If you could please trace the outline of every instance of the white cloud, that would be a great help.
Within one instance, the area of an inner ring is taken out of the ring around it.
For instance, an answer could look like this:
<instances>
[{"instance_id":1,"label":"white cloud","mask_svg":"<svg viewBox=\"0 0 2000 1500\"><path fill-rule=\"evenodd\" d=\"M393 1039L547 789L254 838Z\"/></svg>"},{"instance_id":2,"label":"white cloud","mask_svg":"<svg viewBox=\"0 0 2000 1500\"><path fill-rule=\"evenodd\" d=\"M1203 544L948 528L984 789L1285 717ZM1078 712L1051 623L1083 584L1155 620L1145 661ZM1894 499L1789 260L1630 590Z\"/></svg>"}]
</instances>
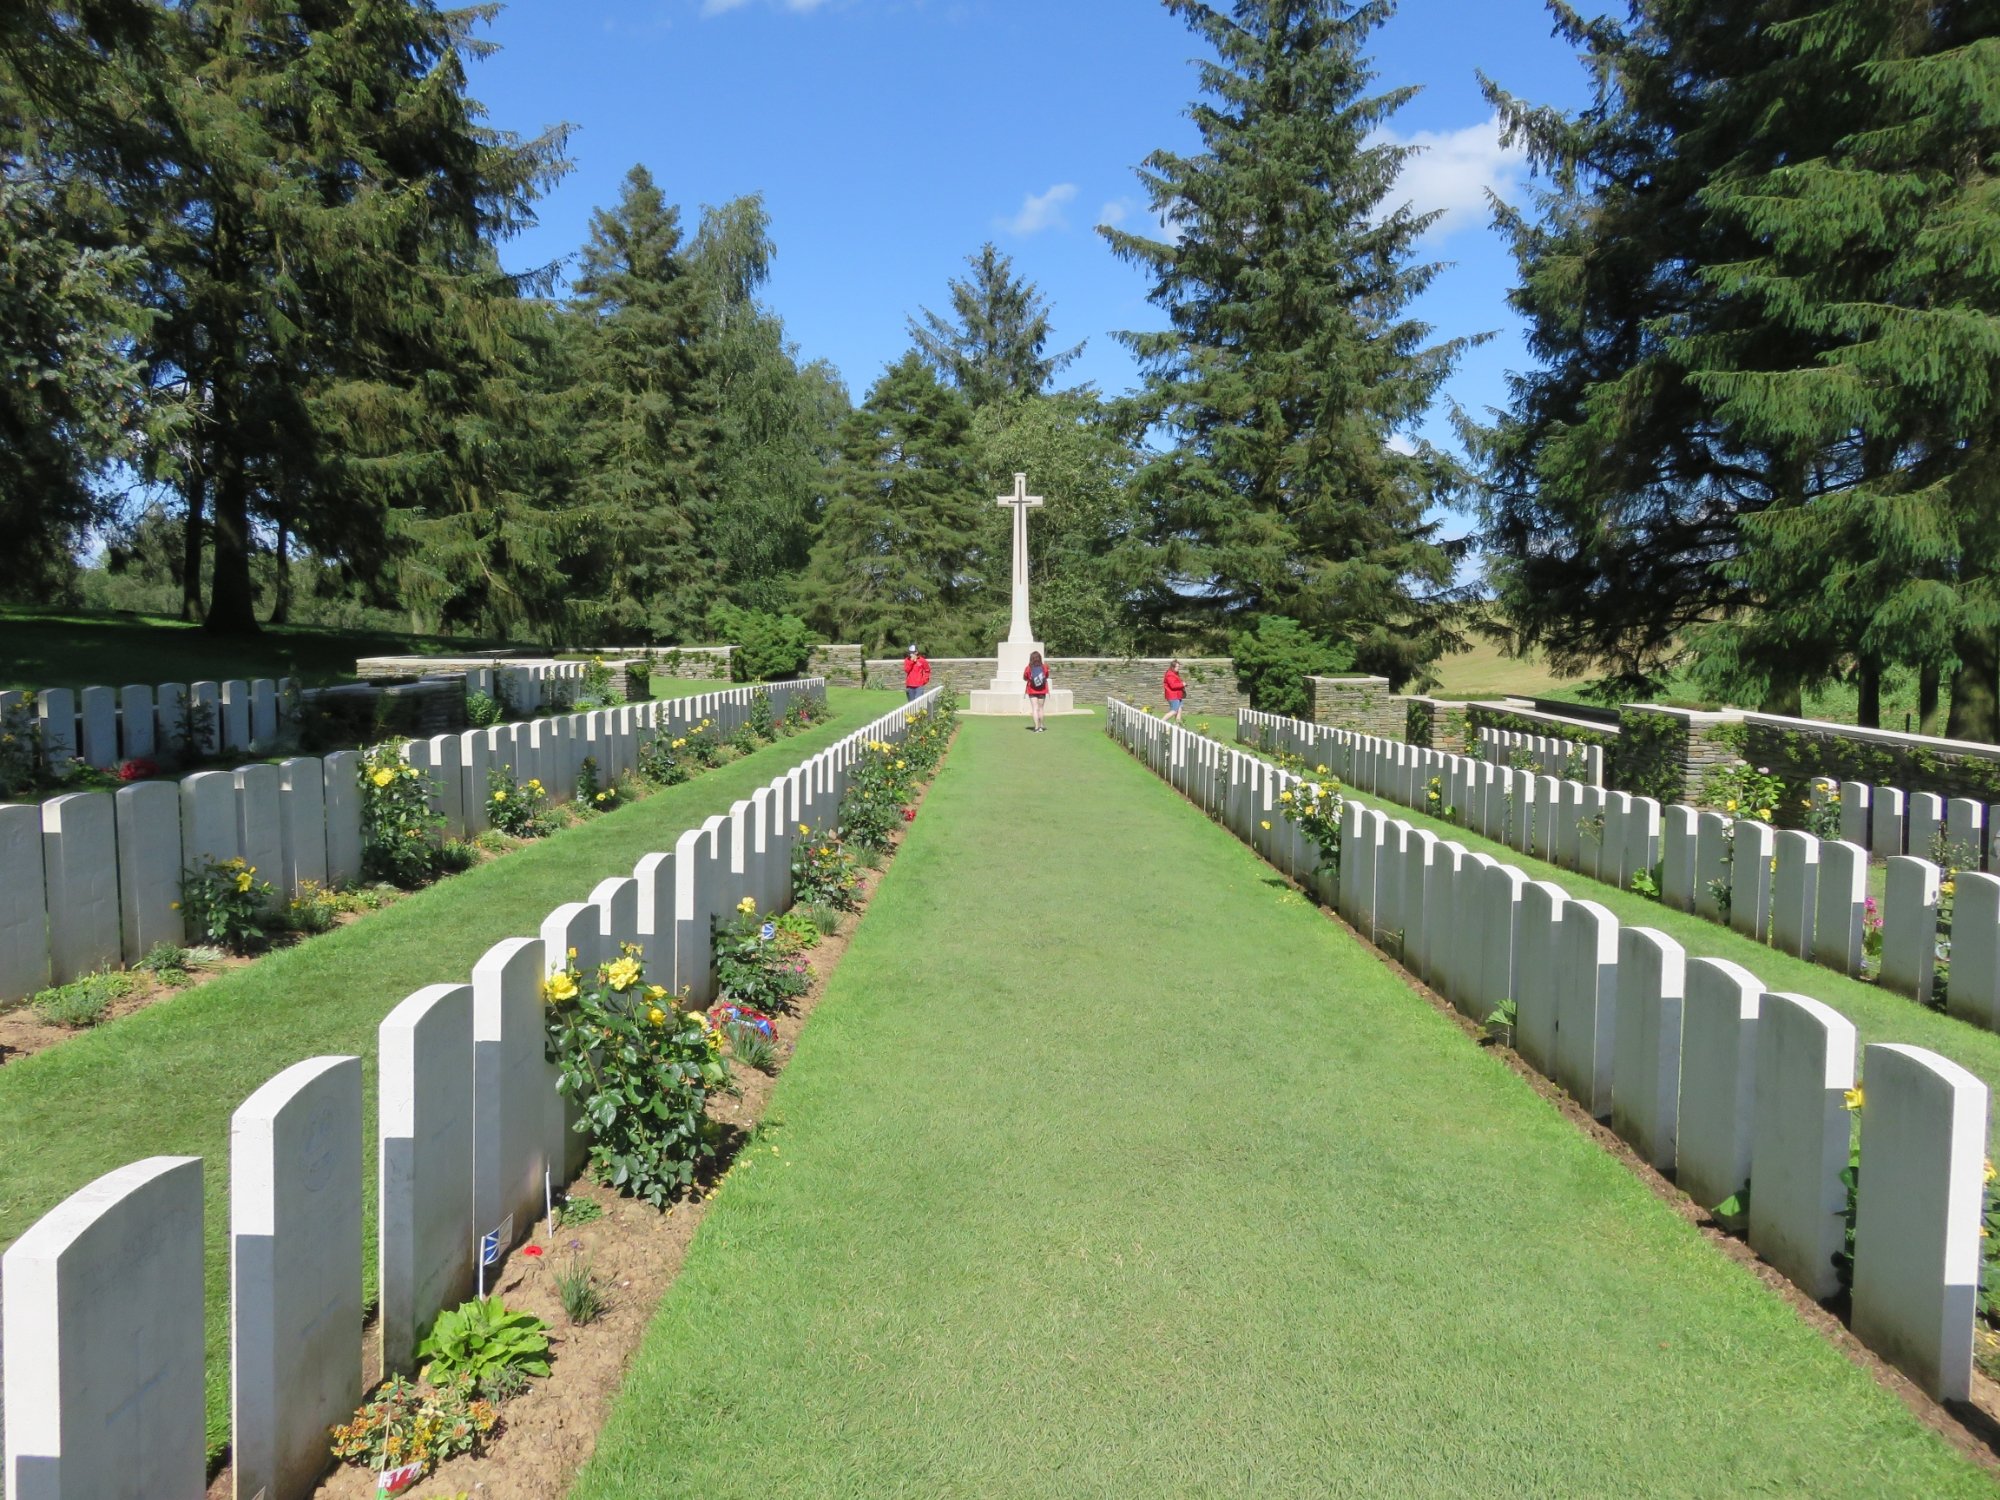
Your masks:
<instances>
[{"instance_id":1,"label":"white cloud","mask_svg":"<svg viewBox=\"0 0 2000 1500\"><path fill-rule=\"evenodd\" d=\"M1162 242L1172 243L1180 238L1178 225L1171 212L1164 216L1154 212L1141 200L1130 197L1122 197L1106 201L1095 220L1098 226L1127 229L1133 233Z\"/></svg>"},{"instance_id":2,"label":"white cloud","mask_svg":"<svg viewBox=\"0 0 2000 1500\"><path fill-rule=\"evenodd\" d=\"M1125 197L1106 202L1101 209L1096 221L1099 226L1120 227L1130 215L1134 206L1133 201Z\"/></svg>"},{"instance_id":3,"label":"white cloud","mask_svg":"<svg viewBox=\"0 0 2000 1500\"><path fill-rule=\"evenodd\" d=\"M1425 237L1438 242L1462 230L1485 223L1488 215L1488 189L1504 197L1516 183L1527 158L1522 146L1502 147L1499 122L1497 115L1454 131L1417 131L1405 137L1391 130L1376 139L1417 148L1417 153L1406 159L1396 184L1384 204L1391 209L1406 201L1417 213L1442 212Z\"/></svg>"},{"instance_id":4,"label":"white cloud","mask_svg":"<svg viewBox=\"0 0 2000 1500\"><path fill-rule=\"evenodd\" d=\"M1033 234L1046 229L1065 227L1067 222L1062 207L1075 199L1078 189L1076 183L1057 183L1041 194L1030 193L1025 196L1020 210L1016 215L999 220L1000 227L1012 233L1023 235Z\"/></svg>"},{"instance_id":5,"label":"white cloud","mask_svg":"<svg viewBox=\"0 0 2000 1500\"><path fill-rule=\"evenodd\" d=\"M1417 451L1416 441L1408 435L1401 433L1392 433L1386 441L1386 446L1393 451L1407 456L1414 455Z\"/></svg>"}]
</instances>

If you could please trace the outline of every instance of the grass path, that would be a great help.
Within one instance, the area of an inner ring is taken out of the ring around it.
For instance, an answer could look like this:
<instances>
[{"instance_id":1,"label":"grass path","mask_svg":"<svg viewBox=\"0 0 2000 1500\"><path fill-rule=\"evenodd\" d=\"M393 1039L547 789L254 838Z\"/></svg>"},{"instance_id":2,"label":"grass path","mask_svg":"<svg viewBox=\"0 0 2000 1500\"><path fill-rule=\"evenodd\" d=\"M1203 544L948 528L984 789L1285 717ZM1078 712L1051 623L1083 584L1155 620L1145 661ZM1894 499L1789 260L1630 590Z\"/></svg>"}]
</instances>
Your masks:
<instances>
[{"instance_id":1,"label":"grass path","mask_svg":"<svg viewBox=\"0 0 2000 1500\"><path fill-rule=\"evenodd\" d=\"M49 1208L106 1171L149 1154L185 1154L205 1157L210 1447L227 1437L228 1121L243 1099L283 1067L315 1055L347 1053L363 1056L367 1092L364 1120L374 1122L375 1036L381 1019L405 997L430 982L466 982L477 959L496 941L534 933L554 906L586 898L599 879L624 874L646 853L671 847L680 831L725 808L807 755L893 707L897 694L835 689L830 722L464 873L341 929L217 977L199 988L0 1069L0 1246L10 1243ZM371 1298L374 1284L374 1152L363 1152L367 1219L366 1277Z\"/></svg>"},{"instance_id":2,"label":"grass path","mask_svg":"<svg viewBox=\"0 0 2000 1500\"><path fill-rule=\"evenodd\" d=\"M1009 720L970 720L778 1087L767 1130L730 1176L637 1359L577 1500L750 1496L1994 1494L1992 1486L1375 959L1079 717L1030 738Z\"/></svg>"}]
</instances>

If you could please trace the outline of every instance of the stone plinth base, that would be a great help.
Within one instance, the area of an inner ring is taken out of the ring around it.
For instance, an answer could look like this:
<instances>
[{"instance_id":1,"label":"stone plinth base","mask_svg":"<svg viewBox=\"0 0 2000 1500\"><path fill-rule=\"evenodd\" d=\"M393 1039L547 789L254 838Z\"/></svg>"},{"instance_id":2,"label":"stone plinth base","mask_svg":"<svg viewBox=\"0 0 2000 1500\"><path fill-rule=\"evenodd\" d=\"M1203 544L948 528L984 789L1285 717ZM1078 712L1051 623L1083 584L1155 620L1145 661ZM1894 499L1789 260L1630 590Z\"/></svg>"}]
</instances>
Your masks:
<instances>
[{"instance_id":1,"label":"stone plinth base","mask_svg":"<svg viewBox=\"0 0 2000 1500\"><path fill-rule=\"evenodd\" d=\"M968 704L961 712L974 715L1028 716L1031 712L1027 695L1022 689L973 689L968 695ZM1080 712L1074 706L1074 696L1072 690L1051 688L1046 697L1044 715L1060 715Z\"/></svg>"}]
</instances>

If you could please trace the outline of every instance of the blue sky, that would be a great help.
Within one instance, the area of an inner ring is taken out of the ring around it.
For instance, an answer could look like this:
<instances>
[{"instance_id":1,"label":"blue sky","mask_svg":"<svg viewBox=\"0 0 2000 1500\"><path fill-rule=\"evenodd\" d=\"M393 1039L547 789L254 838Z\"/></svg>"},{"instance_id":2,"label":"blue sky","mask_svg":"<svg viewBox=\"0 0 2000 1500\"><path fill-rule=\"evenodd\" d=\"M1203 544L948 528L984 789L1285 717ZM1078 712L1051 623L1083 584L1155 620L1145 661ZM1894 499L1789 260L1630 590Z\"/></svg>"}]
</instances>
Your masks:
<instances>
[{"instance_id":1,"label":"blue sky","mask_svg":"<svg viewBox=\"0 0 2000 1500\"><path fill-rule=\"evenodd\" d=\"M562 260L583 242L592 208L613 201L625 170L643 161L692 227L700 205L759 191L771 213L778 256L766 294L804 358L830 359L857 398L908 345L905 318L947 304L946 281L990 237L1050 298L1058 339L1088 346L1070 375L1113 393L1134 384L1134 367L1110 330L1155 326L1142 272L1115 259L1092 227L1107 216L1143 224L1148 213L1132 169L1152 149L1195 144L1184 111L1194 95L1198 39L1154 0L511 0L487 34L502 50L473 69L472 88L496 126L525 133L569 121L574 170L540 207L540 225L505 249L513 267ZM1475 411L1505 400L1504 373L1526 363L1516 324L1504 303L1512 263L1487 224L1484 189L1516 194L1523 167L1500 147L1474 69L1538 103L1582 103L1583 71L1551 31L1542 0L1405 0L1372 49L1381 87L1423 86L1393 123L1397 137L1430 146L1400 185L1417 207L1448 210L1424 250L1451 264L1418 307L1442 335L1494 331L1499 337L1467 357L1448 394Z\"/></svg>"}]
</instances>

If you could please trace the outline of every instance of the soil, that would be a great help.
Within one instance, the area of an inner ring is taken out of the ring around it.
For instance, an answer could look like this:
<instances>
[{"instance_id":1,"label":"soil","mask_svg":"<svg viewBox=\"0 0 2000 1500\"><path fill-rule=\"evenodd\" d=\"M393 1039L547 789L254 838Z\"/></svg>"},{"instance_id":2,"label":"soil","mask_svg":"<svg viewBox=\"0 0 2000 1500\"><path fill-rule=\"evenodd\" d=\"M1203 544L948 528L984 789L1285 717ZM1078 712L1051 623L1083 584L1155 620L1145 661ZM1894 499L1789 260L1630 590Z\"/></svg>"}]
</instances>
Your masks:
<instances>
[{"instance_id":1,"label":"soil","mask_svg":"<svg viewBox=\"0 0 2000 1500\"><path fill-rule=\"evenodd\" d=\"M568 1201L599 1204L603 1217L571 1228L538 1227L529 1245L518 1247L494 1269L488 1288L512 1309L533 1313L550 1324L551 1374L499 1407L500 1422L480 1455L448 1462L402 1493L410 1497L476 1497L480 1500L542 1500L565 1493L587 1459L656 1308L677 1275L712 1196L763 1116L777 1076L738 1067L739 1094L711 1098L709 1116L730 1127L730 1144L698 1194L661 1212L581 1177L569 1190ZM846 916L839 930L808 951L809 986L790 1012L774 1017L776 1068L781 1073L895 852L880 870L860 866L859 910ZM604 1313L584 1326L569 1324L556 1291L555 1274L573 1255L589 1265L607 1299ZM375 1500L374 1472L344 1465L332 1470L314 1493L314 1500ZM372 1317L364 1333L364 1383L371 1390L381 1376ZM208 1487L208 1500L229 1500L233 1476L225 1466ZM911 805L920 809L928 787L915 793Z\"/></svg>"}]
</instances>

